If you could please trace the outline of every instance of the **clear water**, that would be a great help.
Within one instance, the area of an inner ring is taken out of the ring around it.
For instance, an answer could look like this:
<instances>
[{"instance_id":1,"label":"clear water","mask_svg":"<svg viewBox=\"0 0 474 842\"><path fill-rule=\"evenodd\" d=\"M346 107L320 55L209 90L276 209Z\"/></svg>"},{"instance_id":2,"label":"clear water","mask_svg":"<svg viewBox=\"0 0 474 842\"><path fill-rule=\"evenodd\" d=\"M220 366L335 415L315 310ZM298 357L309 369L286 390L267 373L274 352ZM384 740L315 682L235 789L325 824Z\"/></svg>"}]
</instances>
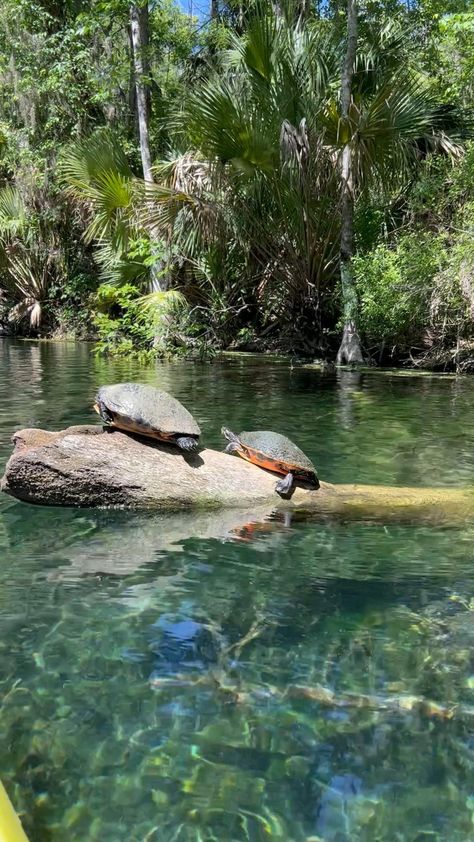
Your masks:
<instances>
[{"instance_id":1,"label":"clear water","mask_svg":"<svg viewBox=\"0 0 474 842\"><path fill-rule=\"evenodd\" d=\"M284 840L288 842L404 842L473 840L474 828L474 602L473 523L445 529L412 524L317 522L237 528L232 539L220 537L234 525L217 514L168 516L30 507L3 496L0 506L0 774L33 842L212 842ZM98 384L132 377L168 388L195 412L209 445L221 447L220 428L274 428L290 435L309 453L325 480L418 485L474 485L474 383L473 379L350 374L323 378L315 372L290 369L286 362L237 358L209 365L179 363L141 369L136 364L94 360L85 346L24 343L0 340L0 469L10 453L9 435L17 428L36 425L52 428L96 420L90 405Z\"/></svg>"}]
</instances>

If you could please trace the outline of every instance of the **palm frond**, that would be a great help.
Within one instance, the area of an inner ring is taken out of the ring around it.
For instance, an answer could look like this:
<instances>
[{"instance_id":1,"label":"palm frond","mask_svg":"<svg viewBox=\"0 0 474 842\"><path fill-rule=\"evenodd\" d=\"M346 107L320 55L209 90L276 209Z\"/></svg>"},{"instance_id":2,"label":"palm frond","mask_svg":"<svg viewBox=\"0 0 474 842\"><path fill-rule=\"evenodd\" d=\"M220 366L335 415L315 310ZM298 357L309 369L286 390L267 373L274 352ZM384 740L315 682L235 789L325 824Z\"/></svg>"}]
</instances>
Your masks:
<instances>
[{"instance_id":1,"label":"palm frond","mask_svg":"<svg viewBox=\"0 0 474 842\"><path fill-rule=\"evenodd\" d=\"M163 291L161 290L150 293L137 299L138 302L142 305L143 309L152 314L157 314L161 316L164 312L168 313L177 312L186 306L186 298L179 290L174 289Z\"/></svg>"},{"instance_id":2,"label":"palm frond","mask_svg":"<svg viewBox=\"0 0 474 842\"><path fill-rule=\"evenodd\" d=\"M117 252L122 252L126 250L133 221L134 209L133 205L134 191L134 185L131 179L116 171L103 171L96 176L94 185L89 186L88 197L94 212L92 220L85 233L86 242L110 240Z\"/></svg>"},{"instance_id":3,"label":"palm frond","mask_svg":"<svg viewBox=\"0 0 474 842\"><path fill-rule=\"evenodd\" d=\"M268 84L271 83L274 73L275 41L279 26L276 16L270 12L268 5L260 3L257 7L256 13L252 15L246 29L245 36L236 45L237 50L241 53L242 60L248 70L256 74Z\"/></svg>"},{"instance_id":4,"label":"palm frond","mask_svg":"<svg viewBox=\"0 0 474 842\"><path fill-rule=\"evenodd\" d=\"M129 283L141 285L146 283L149 277L149 268L140 260L131 258L126 254L117 251L113 244L109 242L104 242L97 246L95 256L100 268L100 272L99 276L102 283L107 283L111 285L119 285Z\"/></svg>"},{"instance_id":5,"label":"palm frond","mask_svg":"<svg viewBox=\"0 0 474 842\"><path fill-rule=\"evenodd\" d=\"M18 190L15 187L7 186L0 189L0 236L14 236L19 234L25 229L27 218L26 206Z\"/></svg>"},{"instance_id":6,"label":"palm frond","mask_svg":"<svg viewBox=\"0 0 474 842\"><path fill-rule=\"evenodd\" d=\"M89 222L84 233L86 243L97 243L96 258L101 268L101 279L112 283L121 283L131 281L143 281L150 272L142 261L128 258L127 253L130 242L138 232L137 207L141 190L141 182L134 177L119 142L109 131L98 131L90 138L65 152L60 164L62 177L67 193L88 208Z\"/></svg>"},{"instance_id":7,"label":"palm frond","mask_svg":"<svg viewBox=\"0 0 474 842\"><path fill-rule=\"evenodd\" d=\"M98 130L91 137L72 146L64 151L59 162L59 170L63 183L75 196L77 191L78 198L83 198L83 193L87 186L93 185L98 177L105 172L115 172L126 178L132 178L132 173L121 145L114 135L108 130Z\"/></svg>"},{"instance_id":8,"label":"palm frond","mask_svg":"<svg viewBox=\"0 0 474 842\"><path fill-rule=\"evenodd\" d=\"M44 305L48 297L53 281L57 282L61 277L61 266L57 255L53 250L36 243L25 243L17 242L16 247L9 252L5 281L10 299L16 302L10 310L8 316L10 321L17 322L27 318L32 328L36 329L40 326L43 316Z\"/></svg>"}]
</instances>

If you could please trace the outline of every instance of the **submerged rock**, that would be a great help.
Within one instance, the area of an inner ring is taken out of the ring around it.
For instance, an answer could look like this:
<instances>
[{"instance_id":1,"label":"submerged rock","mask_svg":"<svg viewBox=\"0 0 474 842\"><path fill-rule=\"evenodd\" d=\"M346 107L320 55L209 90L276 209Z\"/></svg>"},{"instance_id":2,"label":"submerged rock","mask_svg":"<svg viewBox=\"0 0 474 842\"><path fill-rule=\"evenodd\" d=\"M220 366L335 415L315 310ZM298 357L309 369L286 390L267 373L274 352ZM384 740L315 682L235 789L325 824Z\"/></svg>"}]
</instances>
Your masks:
<instances>
[{"instance_id":1,"label":"submerged rock","mask_svg":"<svg viewBox=\"0 0 474 842\"><path fill-rule=\"evenodd\" d=\"M216 662L219 654L219 647L218 642L207 626L188 617L182 616L162 615L156 623L151 627L153 631L158 630L158 635L150 642L150 648L157 658L155 665L155 674L159 667L163 672L175 672L184 668L204 668L207 664Z\"/></svg>"}]
</instances>

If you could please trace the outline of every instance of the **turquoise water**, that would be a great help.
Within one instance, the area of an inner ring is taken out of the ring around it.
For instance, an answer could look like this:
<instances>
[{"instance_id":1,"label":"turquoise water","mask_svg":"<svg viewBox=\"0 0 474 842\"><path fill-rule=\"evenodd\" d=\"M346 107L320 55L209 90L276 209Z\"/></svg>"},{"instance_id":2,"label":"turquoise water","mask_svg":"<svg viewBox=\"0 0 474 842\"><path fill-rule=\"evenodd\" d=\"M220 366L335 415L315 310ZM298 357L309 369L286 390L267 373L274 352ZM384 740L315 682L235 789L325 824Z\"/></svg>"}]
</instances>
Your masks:
<instances>
[{"instance_id":1,"label":"turquoise water","mask_svg":"<svg viewBox=\"0 0 474 842\"><path fill-rule=\"evenodd\" d=\"M454 528L362 522L267 523L242 529L241 518L232 514L140 515L123 512L49 509L17 503L4 495L0 502L0 774L33 842L187 842L284 840L288 842L404 842L473 840L474 830L474 607L473 522ZM290 435L312 457L322 478L330 481L447 486L474 484L474 380L344 373L324 378L314 371L291 370L286 362L236 358L203 366L183 362L142 369L136 364L94 360L85 346L24 343L0 340L0 467L12 450L8 439L15 429L35 425L58 429L72 423L95 423L91 402L98 384L131 377L160 385L185 402L198 418L208 446L222 447L221 424L237 429L272 427Z\"/></svg>"}]
</instances>

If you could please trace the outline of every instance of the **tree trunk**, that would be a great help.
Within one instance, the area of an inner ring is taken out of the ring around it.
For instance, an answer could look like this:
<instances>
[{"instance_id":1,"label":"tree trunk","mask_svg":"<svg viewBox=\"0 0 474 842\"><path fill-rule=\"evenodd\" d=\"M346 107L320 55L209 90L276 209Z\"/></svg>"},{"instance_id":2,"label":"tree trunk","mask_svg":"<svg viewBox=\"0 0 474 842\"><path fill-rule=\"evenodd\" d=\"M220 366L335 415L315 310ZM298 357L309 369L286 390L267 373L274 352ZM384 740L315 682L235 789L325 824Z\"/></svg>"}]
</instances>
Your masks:
<instances>
[{"instance_id":1,"label":"tree trunk","mask_svg":"<svg viewBox=\"0 0 474 842\"><path fill-rule=\"evenodd\" d=\"M340 267L344 324L343 335L337 356L337 363L362 363L363 359L357 327L358 304L352 265L353 250L354 198L354 181L352 140L349 136L342 152L341 167L341 214ZM348 128L352 95L352 82L357 49L357 0L347 0L347 46L341 82L341 118L344 130Z\"/></svg>"},{"instance_id":2,"label":"tree trunk","mask_svg":"<svg viewBox=\"0 0 474 842\"><path fill-rule=\"evenodd\" d=\"M299 5L298 3L299 9L298 18L299 22L304 24L310 17L311 10L311 6L309 0L299 0Z\"/></svg>"},{"instance_id":3,"label":"tree trunk","mask_svg":"<svg viewBox=\"0 0 474 842\"><path fill-rule=\"evenodd\" d=\"M151 107L149 83L150 73L148 54L149 34L149 15L148 2L133 3L130 8L130 26L133 57L133 68L135 80L135 96L139 138L144 181L153 183L152 167L149 140L149 124ZM169 278L166 269L166 261L160 261L150 268L150 292L163 292L169 288ZM163 330L159 330L154 342L155 347L161 347ZM160 239L157 229L151 229L151 238L156 240Z\"/></svg>"},{"instance_id":4,"label":"tree trunk","mask_svg":"<svg viewBox=\"0 0 474 842\"><path fill-rule=\"evenodd\" d=\"M219 16L219 5L218 0L211 0L211 20L217 20Z\"/></svg>"},{"instance_id":5,"label":"tree trunk","mask_svg":"<svg viewBox=\"0 0 474 842\"><path fill-rule=\"evenodd\" d=\"M147 54L149 25L148 16L148 2L142 3L133 3L130 8L130 21L134 68L139 139L144 181L153 182L149 137L150 99L147 80L148 70L148 59Z\"/></svg>"},{"instance_id":6,"label":"tree trunk","mask_svg":"<svg viewBox=\"0 0 474 842\"><path fill-rule=\"evenodd\" d=\"M202 513L214 511L217 515L216 528L223 518L218 513L234 508L236 516L234 528L242 528L241 514L243 510L252 513L250 519L261 523L276 512L279 518L316 518L328 516L345 520L381 520L387 522L463 523L474 515L474 488L411 488L353 485L333 485L322 482L318 491L296 487L290 500L282 500L275 491L276 476L232 455L208 449L184 455L176 448L111 429L105 432L100 426L81 426L54 433L37 429L22 430L14 435L15 450L7 464L1 486L2 490L20 500L45 505L147 509L195 513L197 531ZM232 530L232 518L225 517L226 529Z\"/></svg>"},{"instance_id":7,"label":"tree trunk","mask_svg":"<svg viewBox=\"0 0 474 842\"><path fill-rule=\"evenodd\" d=\"M129 48L129 72L128 95L129 121L130 130L135 136L139 136L136 101L136 92L135 69L133 44L131 27L130 24L127 28L128 32Z\"/></svg>"}]
</instances>

